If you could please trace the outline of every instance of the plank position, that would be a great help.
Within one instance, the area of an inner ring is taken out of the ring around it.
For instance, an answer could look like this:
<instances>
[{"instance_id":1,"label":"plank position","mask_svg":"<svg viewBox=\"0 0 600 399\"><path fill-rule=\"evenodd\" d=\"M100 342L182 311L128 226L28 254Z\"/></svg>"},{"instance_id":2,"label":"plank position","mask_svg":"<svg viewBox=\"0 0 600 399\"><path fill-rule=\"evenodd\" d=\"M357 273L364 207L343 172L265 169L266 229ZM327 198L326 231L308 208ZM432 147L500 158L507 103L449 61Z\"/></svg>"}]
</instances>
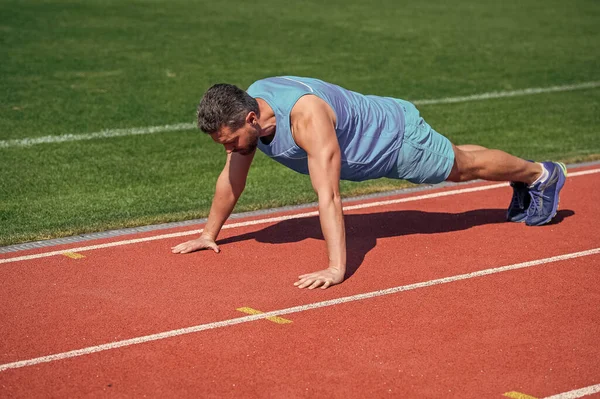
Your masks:
<instances>
[{"instance_id":1,"label":"plank position","mask_svg":"<svg viewBox=\"0 0 600 399\"><path fill-rule=\"evenodd\" d=\"M566 180L566 168L562 163L548 162L536 163L524 160L504 152L475 145L454 145L445 137L433 130L410 102L394 98L363 95L317 79L288 76L263 79L254 83L245 91L228 84L217 84L208 89L199 103L197 114L199 128L225 147L227 155L226 163L216 183L216 190L206 225L200 237L173 247L172 253L187 253L202 249L220 252L215 240L245 187L247 175L257 147L268 156L299 173L309 174L313 188L317 194L320 225L326 242L329 260L328 268L299 276L294 285L300 288L325 288L343 281L346 269L346 244L343 211L339 188L340 179L358 181L384 177L402 179L417 183L461 182L476 179L511 182L513 193L506 220L536 226L548 223L557 213L560 191Z\"/></svg>"}]
</instances>

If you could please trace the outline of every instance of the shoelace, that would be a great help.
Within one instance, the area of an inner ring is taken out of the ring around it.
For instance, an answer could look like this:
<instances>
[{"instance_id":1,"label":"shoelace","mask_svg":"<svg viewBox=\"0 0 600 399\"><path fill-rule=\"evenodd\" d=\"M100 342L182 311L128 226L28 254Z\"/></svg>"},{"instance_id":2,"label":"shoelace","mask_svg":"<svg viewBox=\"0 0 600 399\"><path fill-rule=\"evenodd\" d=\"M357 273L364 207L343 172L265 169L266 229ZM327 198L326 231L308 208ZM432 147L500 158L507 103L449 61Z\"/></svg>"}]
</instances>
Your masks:
<instances>
[{"instance_id":1,"label":"shoelace","mask_svg":"<svg viewBox=\"0 0 600 399\"><path fill-rule=\"evenodd\" d=\"M544 200L548 201L550 198L544 195L544 191L530 191L531 198L531 202L527 212L528 215L532 215L538 213L542 213Z\"/></svg>"}]
</instances>

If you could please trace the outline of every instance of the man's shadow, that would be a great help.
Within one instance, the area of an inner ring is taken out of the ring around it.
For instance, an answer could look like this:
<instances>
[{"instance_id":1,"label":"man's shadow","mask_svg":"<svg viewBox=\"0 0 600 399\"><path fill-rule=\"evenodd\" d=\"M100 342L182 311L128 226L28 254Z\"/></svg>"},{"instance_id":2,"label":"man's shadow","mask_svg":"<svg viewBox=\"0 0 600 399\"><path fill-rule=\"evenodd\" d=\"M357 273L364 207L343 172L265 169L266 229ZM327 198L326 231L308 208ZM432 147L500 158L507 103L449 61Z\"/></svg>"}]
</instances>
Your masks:
<instances>
[{"instance_id":1,"label":"man's shadow","mask_svg":"<svg viewBox=\"0 0 600 399\"><path fill-rule=\"evenodd\" d=\"M345 215L347 262L346 279L353 275L360 266L368 252L375 247L378 238L397 237L412 234L432 234L464 230L477 226L489 224L506 223L506 209L479 209L460 213L448 213L428 212L411 210ZM261 243L280 244L299 242L308 238L323 240L318 216L285 220L257 231L230 237L217 242L221 245L253 239ZM562 210L557 213L551 224L559 223L565 218L575 214L570 210Z\"/></svg>"}]
</instances>

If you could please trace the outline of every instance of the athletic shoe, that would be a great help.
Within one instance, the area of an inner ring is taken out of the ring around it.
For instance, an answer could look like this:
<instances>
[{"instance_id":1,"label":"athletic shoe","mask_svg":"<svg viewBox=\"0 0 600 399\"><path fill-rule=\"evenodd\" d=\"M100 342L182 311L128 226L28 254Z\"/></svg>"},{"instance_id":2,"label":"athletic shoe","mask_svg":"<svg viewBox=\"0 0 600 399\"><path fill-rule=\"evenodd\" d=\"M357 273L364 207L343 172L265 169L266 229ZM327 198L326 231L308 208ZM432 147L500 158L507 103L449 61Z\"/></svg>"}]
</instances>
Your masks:
<instances>
[{"instance_id":1,"label":"athletic shoe","mask_svg":"<svg viewBox=\"0 0 600 399\"><path fill-rule=\"evenodd\" d=\"M514 222L525 222L527 215L527 210L531 201L531 197L529 193L529 189L526 183L513 181L509 183L513 189L513 194L507 213L507 221ZM535 162L532 160L526 160L529 162Z\"/></svg>"},{"instance_id":2,"label":"athletic shoe","mask_svg":"<svg viewBox=\"0 0 600 399\"><path fill-rule=\"evenodd\" d=\"M513 194L507 213L507 220L511 222L524 222L527 217L527 211L531 201L531 197L526 183L518 182L510 182L510 184L513 189Z\"/></svg>"},{"instance_id":3,"label":"athletic shoe","mask_svg":"<svg viewBox=\"0 0 600 399\"><path fill-rule=\"evenodd\" d=\"M529 226L539 226L548 223L557 213L559 202L559 193L563 186L566 180L567 170L564 164L557 162L543 162L542 165L548 172L548 177L543 181L538 182L529 187L529 191L531 198L531 202L527 211L526 224Z\"/></svg>"}]
</instances>

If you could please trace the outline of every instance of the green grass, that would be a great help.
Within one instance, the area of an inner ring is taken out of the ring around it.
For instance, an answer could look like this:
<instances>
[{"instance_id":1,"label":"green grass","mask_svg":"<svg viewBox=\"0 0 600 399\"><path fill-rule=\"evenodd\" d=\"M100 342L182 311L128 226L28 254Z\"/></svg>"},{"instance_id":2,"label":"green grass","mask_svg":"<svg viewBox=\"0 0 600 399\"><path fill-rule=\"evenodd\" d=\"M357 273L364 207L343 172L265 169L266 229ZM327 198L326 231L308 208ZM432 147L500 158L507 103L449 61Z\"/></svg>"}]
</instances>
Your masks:
<instances>
[{"instance_id":1,"label":"green grass","mask_svg":"<svg viewBox=\"0 0 600 399\"><path fill-rule=\"evenodd\" d=\"M212 2L166 1L2 1L0 11L0 140L178 123L194 121L195 105L206 88L216 82L230 82L245 88L257 78L285 74L318 77L363 93L392 96L411 100L560 85L600 80L600 3L593 0L576 0L571 2L526 0L517 2L438 0L422 2L373 1L369 2L307 1L288 4L273 0ZM0 148L0 245L120 227L206 217L216 178L224 161L224 151L199 132L185 131L159 134L42 145L25 148ZM458 144L472 143L499 148L526 158L574 161L600 158L600 88L448 105L420 106L426 121ZM315 201L309 179L288 170L259 154L251 171L247 188L236 211ZM404 183L384 179L360 184L343 182L342 191L346 195L393 189Z\"/></svg>"}]
</instances>

